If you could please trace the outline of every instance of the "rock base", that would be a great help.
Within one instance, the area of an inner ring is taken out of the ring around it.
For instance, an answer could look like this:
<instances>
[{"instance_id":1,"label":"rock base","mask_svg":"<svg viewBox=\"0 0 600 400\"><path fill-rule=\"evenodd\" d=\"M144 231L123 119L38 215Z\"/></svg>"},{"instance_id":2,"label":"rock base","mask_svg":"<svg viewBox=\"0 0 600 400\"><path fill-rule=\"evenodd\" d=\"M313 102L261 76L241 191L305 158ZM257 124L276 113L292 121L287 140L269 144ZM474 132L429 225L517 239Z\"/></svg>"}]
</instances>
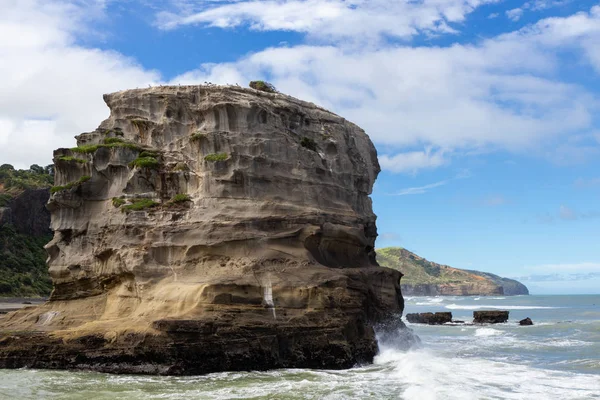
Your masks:
<instances>
[{"instance_id":1,"label":"rock base","mask_svg":"<svg viewBox=\"0 0 600 400\"><path fill-rule=\"evenodd\" d=\"M474 311L473 314L474 319L473 323L504 323L508 321L509 311Z\"/></svg>"},{"instance_id":2,"label":"rock base","mask_svg":"<svg viewBox=\"0 0 600 400\"><path fill-rule=\"evenodd\" d=\"M434 313L428 312L426 313L412 313L406 315L407 321L411 323L417 323L433 325L438 325L446 323L452 322L452 312L438 312Z\"/></svg>"}]
</instances>

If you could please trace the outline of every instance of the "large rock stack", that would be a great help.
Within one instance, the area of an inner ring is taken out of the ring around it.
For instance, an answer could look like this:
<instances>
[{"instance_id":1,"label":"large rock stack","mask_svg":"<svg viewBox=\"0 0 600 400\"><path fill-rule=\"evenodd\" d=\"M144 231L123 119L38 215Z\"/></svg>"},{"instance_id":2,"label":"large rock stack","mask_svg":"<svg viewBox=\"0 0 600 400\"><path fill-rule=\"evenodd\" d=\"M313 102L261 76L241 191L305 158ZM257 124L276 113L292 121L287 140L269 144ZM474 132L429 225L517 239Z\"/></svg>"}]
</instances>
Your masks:
<instances>
[{"instance_id":1,"label":"large rock stack","mask_svg":"<svg viewBox=\"0 0 600 400\"><path fill-rule=\"evenodd\" d=\"M284 95L234 87L186 86L124 91L104 96L112 114L95 131L77 136L78 148L55 151L56 180L49 203L54 239L46 246L54 291L48 304L11 314L0 324L0 367L82 368L115 372L192 374L216 371L292 367L343 368L372 360L377 348L373 325L396 320L403 310L399 272L377 266L374 247L377 232L369 194L379 171L376 150L362 129L323 108Z\"/></svg>"}]
</instances>

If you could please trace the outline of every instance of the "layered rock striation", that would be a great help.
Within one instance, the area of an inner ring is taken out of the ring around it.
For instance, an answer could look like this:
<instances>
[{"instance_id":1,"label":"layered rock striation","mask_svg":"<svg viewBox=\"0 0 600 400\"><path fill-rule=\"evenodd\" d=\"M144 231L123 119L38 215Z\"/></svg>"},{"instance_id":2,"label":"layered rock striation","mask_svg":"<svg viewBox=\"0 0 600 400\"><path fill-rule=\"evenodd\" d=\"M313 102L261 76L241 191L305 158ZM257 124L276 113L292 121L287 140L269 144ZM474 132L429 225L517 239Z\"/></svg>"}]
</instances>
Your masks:
<instances>
[{"instance_id":1,"label":"layered rock striation","mask_svg":"<svg viewBox=\"0 0 600 400\"><path fill-rule=\"evenodd\" d=\"M104 95L111 114L95 131L78 135L76 148L55 150L55 186L48 204L54 237L46 247L54 290L48 303L13 313L0 322L0 367L77 368L126 373L193 374L227 370L241 370L286 367L344 368L372 360L377 350L374 325L398 326L404 304L399 287L401 272L377 266L374 249L377 232L369 194L379 171L375 148L362 129L325 109L281 94L234 87L184 86L132 90Z\"/></svg>"}]
</instances>

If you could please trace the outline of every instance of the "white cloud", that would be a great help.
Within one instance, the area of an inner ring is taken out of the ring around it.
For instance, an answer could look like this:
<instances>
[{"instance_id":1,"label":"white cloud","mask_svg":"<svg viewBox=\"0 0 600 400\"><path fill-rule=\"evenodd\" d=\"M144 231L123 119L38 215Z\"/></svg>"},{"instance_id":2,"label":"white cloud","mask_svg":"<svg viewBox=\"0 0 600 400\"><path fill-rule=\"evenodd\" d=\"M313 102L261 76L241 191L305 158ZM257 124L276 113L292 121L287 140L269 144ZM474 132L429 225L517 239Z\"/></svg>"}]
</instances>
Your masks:
<instances>
[{"instance_id":1,"label":"white cloud","mask_svg":"<svg viewBox=\"0 0 600 400\"><path fill-rule=\"evenodd\" d=\"M86 27L90 19L103 17L103 1L76 1L0 0L0 76L4 77L0 82L0 161L22 168L34 163L47 164L51 162L52 152L55 148L75 146L73 136L87 130L93 130L109 113L102 99L102 94L131 87L142 86L159 79L158 73L146 71L132 60L114 52L79 46L75 42L76 36L90 34Z\"/></svg>"},{"instance_id":2,"label":"white cloud","mask_svg":"<svg viewBox=\"0 0 600 400\"><path fill-rule=\"evenodd\" d=\"M437 187L443 186L447 184L450 180L445 180L430 184L417 187L412 187L403 189L393 194L397 196L410 195L424 194L428 192L428 191Z\"/></svg>"},{"instance_id":3,"label":"white cloud","mask_svg":"<svg viewBox=\"0 0 600 400\"><path fill-rule=\"evenodd\" d=\"M525 268L527 271L543 273L600 273L600 262L582 262L578 263L550 264L537 265L531 266L526 266Z\"/></svg>"},{"instance_id":4,"label":"white cloud","mask_svg":"<svg viewBox=\"0 0 600 400\"><path fill-rule=\"evenodd\" d=\"M432 151L431 149L427 149L423 151L404 152L392 156L384 155L379 155L379 161L382 168L394 172L414 172L421 169L434 168L444 165L447 161L444 157L444 151Z\"/></svg>"},{"instance_id":5,"label":"white cloud","mask_svg":"<svg viewBox=\"0 0 600 400\"><path fill-rule=\"evenodd\" d=\"M573 210L566 206L562 205L561 205L559 209L559 218L565 220L573 220L577 219L577 215Z\"/></svg>"},{"instance_id":6,"label":"white cloud","mask_svg":"<svg viewBox=\"0 0 600 400\"><path fill-rule=\"evenodd\" d=\"M511 20L514 22L518 21L522 16L523 14L523 9L521 8L514 8L516 9L507 10L506 12L506 16Z\"/></svg>"},{"instance_id":7,"label":"white cloud","mask_svg":"<svg viewBox=\"0 0 600 400\"><path fill-rule=\"evenodd\" d=\"M307 45L265 49L230 63L208 64L173 79L173 83L244 83L260 77L270 79L281 91L325 106L365 128L383 153L380 164L387 170L405 173L448 165L453 159L472 152L502 149L530 154L545 154L551 148L569 155L581 150L593 155L596 149L566 148L562 142L567 136L591 129L598 106L596 95L584 87L560 80L561 51L569 52L569 64L586 62L600 69L600 7L564 18L548 18L518 31L469 45L456 44L443 47L415 47L387 42L383 37L407 38L421 32L449 33L451 23L463 23L467 15L480 5L494 0L352 1L223 1L201 2L178 0L178 14L161 14L164 27L194 24L231 27L249 24L255 30L292 30L306 33L308 38L331 40L332 45ZM96 127L108 111L101 99L101 93L158 82L160 76L118 53L79 46L74 39L85 32L90 19L102 17L103 3L90 0L0 0L0 73L9 79L0 79L0 159L21 167L49 162L52 149L73 144L73 135ZM348 41L380 39L377 46L347 46ZM299 5L312 5L311 13L300 10Z\"/></svg>"},{"instance_id":8,"label":"white cloud","mask_svg":"<svg viewBox=\"0 0 600 400\"><path fill-rule=\"evenodd\" d=\"M189 2L185 8L177 7L176 12L160 12L157 17L157 25L164 29L173 29L182 25L198 25L225 28L231 28L246 25L255 30L282 30L302 32L321 39L338 39L367 40L380 39L382 35L400 38L408 38L419 33L455 33L450 24L463 22L468 14L483 4L496 2L499 0L423 0L419 1L405 0L388 1L384 0L292 0L242 1L232 0L213 2L198 2L195 9Z\"/></svg>"},{"instance_id":9,"label":"white cloud","mask_svg":"<svg viewBox=\"0 0 600 400\"><path fill-rule=\"evenodd\" d=\"M561 205L557 212L549 212L545 214L541 215L537 217L538 222L543 223L553 223L556 221L578 221L589 220L593 219L600 218L600 212L596 211L590 211L582 212L571 208L565 205Z\"/></svg>"},{"instance_id":10,"label":"white cloud","mask_svg":"<svg viewBox=\"0 0 600 400\"><path fill-rule=\"evenodd\" d=\"M592 129L598 106L597 96L582 86L561 81L559 73L563 62L559 52L582 50L586 57L577 61L595 62L591 54L600 51L585 44L600 39L600 7L593 7L589 13L580 13L564 18L549 18L515 32L482 41L474 45L455 44L447 47L413 47L391 44L375 47L356 48L310 45L266 49L230 63L205 65L201 69L189 72L173 80L187 83L209 81L219 83L245 82L260 77L270 80L283 92L321 104L356 122L365 129L384 153L380 158L383 169L411 174L420 169L448 165L454 157L474 151L502 149L552 158L561 159L567 154L591 153L595 150L571 145L563 146L561 140L571 135ZM568 63L574 63L572 53Z\"/></svg>"},{"instance_id":11,"label":"white cloud","mask_svg":"<svg viewBox=\"0 0 600 400\"><path fill-rule=\"evenodd\" d=\"M515 22L519 20L523 15L525 11L541 11L556 7L562 6L572 2L572 0L533 0L524 3L521 7L512 9L505 12L508 18Z\"/></svg>"}]
</instances>

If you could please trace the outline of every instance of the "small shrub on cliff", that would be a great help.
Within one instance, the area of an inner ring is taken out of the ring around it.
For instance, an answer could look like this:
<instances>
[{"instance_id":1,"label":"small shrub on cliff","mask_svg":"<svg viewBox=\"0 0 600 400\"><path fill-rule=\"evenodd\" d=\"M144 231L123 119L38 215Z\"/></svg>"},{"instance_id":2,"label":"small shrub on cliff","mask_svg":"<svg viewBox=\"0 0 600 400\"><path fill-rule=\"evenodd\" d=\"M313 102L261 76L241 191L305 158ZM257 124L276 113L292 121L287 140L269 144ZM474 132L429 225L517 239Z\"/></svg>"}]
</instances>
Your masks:
<instances>
[{"instance_id":1,"label":"small shrub on cliff","mask_svg":"<svg viewBox=\"0 0 600 400\"><path fill-rule=\"evenodd\" d=\"M109 137L104 139L104 144L105 144L124 143L124 139L119 137Z\"/></svg>"},{"instance_id":2,"label":"small shrub on cliff","mask_svg":"<svg viewBox=\"0 0 600 400\"><path fill-rule=\"evenodd\" d=\"M160 165L159 161L155 158L150 156L142 157L140 156L129 164L130 167L146 168L153 169L158 169Z\"/></svg>"},{"instance_id":3,"label":"small shrub on cliff","mask_svg":"<svg viewBox=\"0 0 600 400\"><path fill-rule=\"evenodd\" d=\"M141 147L133 143L126 142L119 138L106 138L109 139L118 139L122 141L113 142L102 144L92 144L84 145L72 148L70 150L76 153L91 154L96 152L100 148L113 148L120 147L127 148L131 149L135 151L142 151Z\"/></svg>"},{"instance_id":4,"label":"small shrub on cliff","mask_svg":"<svg viewBox=\"0 0 600 400\"><path fill-rule=\"evenodd\" d=\"M191 198L189 194L176 194L170 201L170 203L176 204L179 203L183 203L191 201Z\"/></svg>"},{"instance_id":5,"label":"small shrub on cliff","mask_svg":"<svg viewBox=\"0 0 600 400\"><path fill-rule=\"evenodd\" d=\"M82 184L83 183L91 179L91 177L86 175L87 176L82 176L79 180L72 182L69 183L65 185L59 186L54 186L50 188L50 192L53 194L58 192L60 191L67 190Z\"/></svg>"},{"instance_id":6,"label":"small shrub on cliff","mask_svg":"<svg viewBox=\"0 0 600 400\"><path fill-rule=\"evenodd\" d=\"M121 198L114 197L112 200L112 203L115 208L119 208L120 207L126 203L126 200Z\"/></svg>"},{"instance_id":7,"label":"small shrub on cliff","mask_svg":"<svg viewBox=\"0 0 600 400\"><path fill-rule=\"evenodd\" d=\"M191 141L198 141L204 139L206 136L206 134L201 132L197 132L193 134L192 134L190 138Z\"/></svg>"},{"instance_id":8,"label":"small shrub on cliff","mask_svg":"<svg viewBox=\"0 0 600 400\"><path fill-rule=\"evenodd\" d=\"M249 83L249 87L258 90L266 92L273 93L277 92L276 88L270 83L265 81L259 80L257 81L252 81Z\"/></svg>"},{"instance_id":9,"label":"small shrub on cliff","mask_svg":"<svg viewBox=\"0 0 600 400\"><path fill-rule=\"evenodd\" d=\"M160 155L156 152L147 150L143 150L139 155L139 157L151 157L156 158Z\"/></svg>"},{"instance_id":10,"label":"small shrub on cliff","mask_svg":"<svg viewBox=\"0 0 600 400\"><path fill-rule=\"evenodd\" d=\"M317 151L317 146L316 142L312 139L307 137L303 137L300 143L302 145L301 146L313 151Z\"/></svg>"},{"instance_id":11,"label":"small shrub on cliff","mask_svg":"<svg viewBox=\"0 0 600 400\"><path fill-rule=\"evenodd\" d=\"M228 154L226 153L212 153L214 154L210 154L204 157L205 160L211 162L221 161L225 161L228 157Z\"/></svg>"},{"instance_id":12,"label":"small shrub on cliff","mask_svg":"<svg viewBox=\"0 0 600 400\"><path fill-rule=\"evenodd\" d=\"M159 203L153 200L149 199L139 199L135 201L131 204L120 207L123 212L137 211L141 211L146 209L153 208L159 206Z\"/></svg>"},{"instance_id":13,"label":"small shrub on cliff","mask_svg":"<svg viewBox=\"0 0 600 400\"><path fill-rule=\"evenodd\" d=\"M57 160L59 161L70 162L87 163L88 161L84 159L78 158L71 156L60 156Z\"/></svg>"},{"instance_id":14,"label":"small shrub on cliff","mask_svg":"<svg viewBox=\"0 0 600 400\"><path fill-rule=\"evenodd\" d=\"M4 207L8 205L8 204L12 198L12 195L11 195L7 193L0 193L0 207Z\"/></svg>"}]
</instances>

